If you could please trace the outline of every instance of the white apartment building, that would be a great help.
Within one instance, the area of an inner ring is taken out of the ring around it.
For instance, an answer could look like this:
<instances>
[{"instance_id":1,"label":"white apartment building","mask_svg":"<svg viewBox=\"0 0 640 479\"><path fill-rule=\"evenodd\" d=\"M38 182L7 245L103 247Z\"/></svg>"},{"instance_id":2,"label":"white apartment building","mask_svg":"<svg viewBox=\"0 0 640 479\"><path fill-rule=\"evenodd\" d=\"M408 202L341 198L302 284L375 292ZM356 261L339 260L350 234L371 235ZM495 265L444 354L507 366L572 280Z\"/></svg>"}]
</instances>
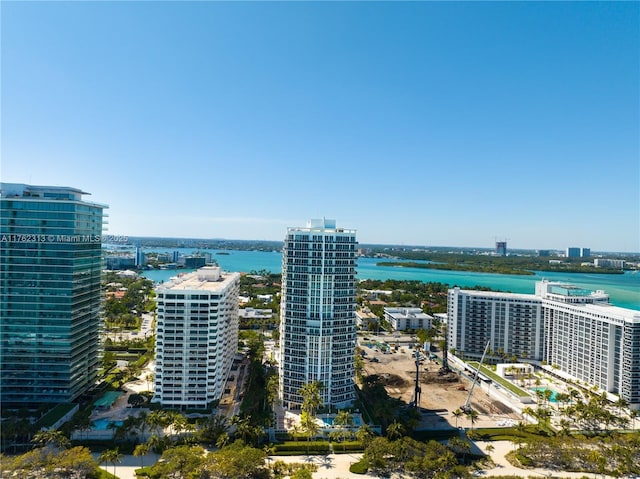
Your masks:
<instances>
[{"instance_id":1,"label":"white apartment building","mask_svg":"<svg viewBox=\"0 0 640 479\"><path fill-rule=\"evenodd\" d=\"M621 397L634 407L640 409L640 312L611 305L608 301L609 297L602 291L593 292L571 286L543 281L536 284L536 296L541 298L544 310L545 348L544 360L569 376Z\"/></svg>"},{"instance_id":2,"label":"white apartment building","mask_svg":"<svg viewBox=\"0 0 640 479\"><path fill-rule=\"evenodd\" d=\"M625 265L625 261L626 260L597 258L593 260L596 267L602 267L613 268L624 269Z\"/></svg>"},{"instance_id":3,"label":"white apartment building","mask_svg":"<svg viewBox=\"0 0 640 479\"><path fill-rule=\"evenodd\" d=\"M157 299L155 387L154 402L158 402L167 407L203 409L221 397L237 350L238 338L238 302L240 273L222 273L219 267L207 266L192 273L175 279L156 288Z\"/></svg>"},{"instance_id":4,"label":"white apartment building","mask_svg":"<svg viewBox=\"0 0 640 479\"><path fill-rule=\"evenodd\" d=\"M545 362L555 368L560 375L594 386L623 398L634 408L640 409L640 312L610 305L608 296L602 291L593 292L570 285L546 281L537 282L535 295L473 291L456 288L449 290L448 319L448 346L461 356L479 358L489 340L492 352Z\"/></svg>"},{"instance_id":5,"label":"white apartment building","mask_svg":"<svg viewBox=\"0 0 640 479\"><path fill-rule=\"evenodd\" d=\"M285 408L293 410L301 408L302 400L298 390L305 384L320 380L323 386L321 393L323 403L328 406L342 407L352 404L354 397L354 353L356 337L355 302L356 249L357 245L355 231L336 227L335 220L315 219L308 222L306 227L289 227L284 243L283 255L280 336L279 393Z\"/></svg>"},{"instance_id":6,"label":"white apartment building","mask_svg":"<svg viewBox=\"0 0 640 479\"><path fill-rule=\"evenodd\" d=\"M488 342L493 357L505 356L538 360L542 360L544 343L543 332L544 318L540 299L532 295L468 290L453 288L448 291L448 308L447 328L449 348L455 348L456 354L462 357L480 359Z\"/></svg>"},{"instance_id":7,"label":"white apartment building","mask_svg":"<svg viewBox=\"0 0 640 479\"><path fill-rule=\"evenodd\" d=\"M390 325L394 331L400 331L424 329L427 330L431 328L433 317L423 312L421 308L413 307L388 307L384 309L384 315L385 319Z\"/></svg>"}]
</instances>

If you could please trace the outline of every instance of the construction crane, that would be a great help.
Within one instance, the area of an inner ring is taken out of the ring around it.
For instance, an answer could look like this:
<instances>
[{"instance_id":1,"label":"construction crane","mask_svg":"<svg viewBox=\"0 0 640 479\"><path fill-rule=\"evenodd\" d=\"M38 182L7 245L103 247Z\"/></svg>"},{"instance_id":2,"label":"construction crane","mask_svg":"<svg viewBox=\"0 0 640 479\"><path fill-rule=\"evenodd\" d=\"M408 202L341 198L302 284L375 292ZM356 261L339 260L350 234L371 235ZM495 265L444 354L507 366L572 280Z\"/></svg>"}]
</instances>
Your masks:
<instances>
[{"instance_id":1,"label":"construction crane","mask_svg":"<svg viewBox=\"0 0 640 479\"><path fill-rule=\"evenodd\" d=\"M420 400L421 392L421 388L419 382L419 376L420 354L420 350L416 347L415 354L416 375L415 378L415 386L413 406L417 409L419 409Z\"/></svg>"},{"instance_id":2,"label":"construction crane","mask_svg":"<svg viewBox=\"0 0 640 479\"><path fill-rule=\"evenodd\" d=\"M472 408L471 409L470 402L471 398L474 388L479 376L479 371L482 366L487 352L490 344L490 339L486 345L480 362L476 370L474 378L466 400L464 404L460 408L465 414L471 412Z\"/></svg>"}]
</instances>

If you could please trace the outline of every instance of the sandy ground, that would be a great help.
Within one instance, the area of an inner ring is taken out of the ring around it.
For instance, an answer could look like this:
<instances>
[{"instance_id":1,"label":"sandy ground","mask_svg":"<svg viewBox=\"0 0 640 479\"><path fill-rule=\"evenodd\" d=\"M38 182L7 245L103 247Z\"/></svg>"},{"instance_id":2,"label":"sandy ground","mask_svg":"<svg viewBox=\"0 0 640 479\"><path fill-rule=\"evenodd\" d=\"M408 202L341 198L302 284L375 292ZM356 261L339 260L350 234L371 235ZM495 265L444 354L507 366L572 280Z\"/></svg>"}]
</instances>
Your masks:
<instances>
[{"instance_id":1,"label":"sandy ground","mask_svg":"<svg viewBox=\"0 0 640 479\"><path fill-rule=\"evenodd\" d=\"M456 418L452 413L467 402L472 381L457 372L444 376L437 374L441 367L441 362L426 360L419 364L418 373L421 391L419 404L423 411L421 428L428 428L471 427L470 421L464 416ZM360 346L366 353L364 360L364 375L377 374L382 376L389 395L400 399L407 403L412 402L415 396L415 386L416 370L415 357L407 346L400 346L398 352L385 354L366 346L367 341L360 340ZM513 406L489 396L486 385L477 383L471 395L470 404L479 415L473 427L498 427L505 421L518 421L522 419Z\"/></svg>"}]
</instances>

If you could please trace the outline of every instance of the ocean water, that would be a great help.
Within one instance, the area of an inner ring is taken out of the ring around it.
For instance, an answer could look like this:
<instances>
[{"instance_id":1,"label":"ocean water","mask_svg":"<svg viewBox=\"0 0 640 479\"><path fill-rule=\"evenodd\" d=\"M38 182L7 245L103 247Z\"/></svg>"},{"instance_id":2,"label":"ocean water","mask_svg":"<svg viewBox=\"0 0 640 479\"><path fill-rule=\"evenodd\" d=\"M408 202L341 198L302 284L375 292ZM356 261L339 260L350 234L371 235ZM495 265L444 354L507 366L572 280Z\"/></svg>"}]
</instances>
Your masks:
<instances>
[{"instance_id":1,"label":"ocean water","mask_svg":"<svg viewBox=\"0 0 640 479\"><path fill-rule=\"evenodd\" d=\"M626 272L622 274L589 274L541 272L528 276L436 270L387 266L377 266L376 263L383 260L376 258L359 258L357 264L357 279L375 279L416 280L424 282L439 282L444 284L466 288L477 286L489 287L496 290L530 294L535 293L535 282L544 279L569 283L589 290L603 290L610 296L611 304L640 311L640 272ZM277 273L282 272L282 256L280 252L245 251L231 250L198 250L191 248L177 248L183 254L189 254L198 251L210 252L222 269L228 271L247 272L265 270ZM166 281L180 272L192 271L181 269L177 270L150 270L143 272L144 276L156 282ZM170 252L177 249L159 248L147 248L144 252Z\"/></svg>"}]
</instances>

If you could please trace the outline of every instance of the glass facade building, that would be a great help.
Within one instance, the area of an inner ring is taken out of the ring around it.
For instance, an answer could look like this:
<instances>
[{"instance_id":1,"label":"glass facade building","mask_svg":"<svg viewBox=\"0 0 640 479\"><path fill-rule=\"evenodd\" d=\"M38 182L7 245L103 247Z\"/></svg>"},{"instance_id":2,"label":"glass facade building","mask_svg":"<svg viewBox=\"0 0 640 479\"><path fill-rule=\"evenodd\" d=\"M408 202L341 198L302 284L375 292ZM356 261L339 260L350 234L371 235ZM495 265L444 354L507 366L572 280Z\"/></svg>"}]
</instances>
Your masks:
<instances>
[{"instance_id":1,"label":"glass facade building","mask_svg":"<svg viewBox=\"0 0 640 479\"><path fill-rule=\"evenodd\" d=\"M354 360L356 331L355 308L355 289L356 243L355 230L336 228L335 220L310 220L306 228L289 228L284 242L280 332L280 394L285 408L294 410L300 408L303 400L298 391L305 384L317 381L322 382L321 398L326 406L343 407L351 404L354 398Z\"/></svg>"},{"instance_id":2,"label":"glass facade building","mask_svg":"<svg viewBox=\"0 0 640 479\"><path fill-rule=\"evenodd\" d=\"M0 188L0 398L2 406L68 402L75 399L95 384L101 353L101 331L103 323L103 297L101 288L103 211L106 206L83 201L81 196L88 194L74 188L1 183Z\"/></svg>"}]
</instances>

